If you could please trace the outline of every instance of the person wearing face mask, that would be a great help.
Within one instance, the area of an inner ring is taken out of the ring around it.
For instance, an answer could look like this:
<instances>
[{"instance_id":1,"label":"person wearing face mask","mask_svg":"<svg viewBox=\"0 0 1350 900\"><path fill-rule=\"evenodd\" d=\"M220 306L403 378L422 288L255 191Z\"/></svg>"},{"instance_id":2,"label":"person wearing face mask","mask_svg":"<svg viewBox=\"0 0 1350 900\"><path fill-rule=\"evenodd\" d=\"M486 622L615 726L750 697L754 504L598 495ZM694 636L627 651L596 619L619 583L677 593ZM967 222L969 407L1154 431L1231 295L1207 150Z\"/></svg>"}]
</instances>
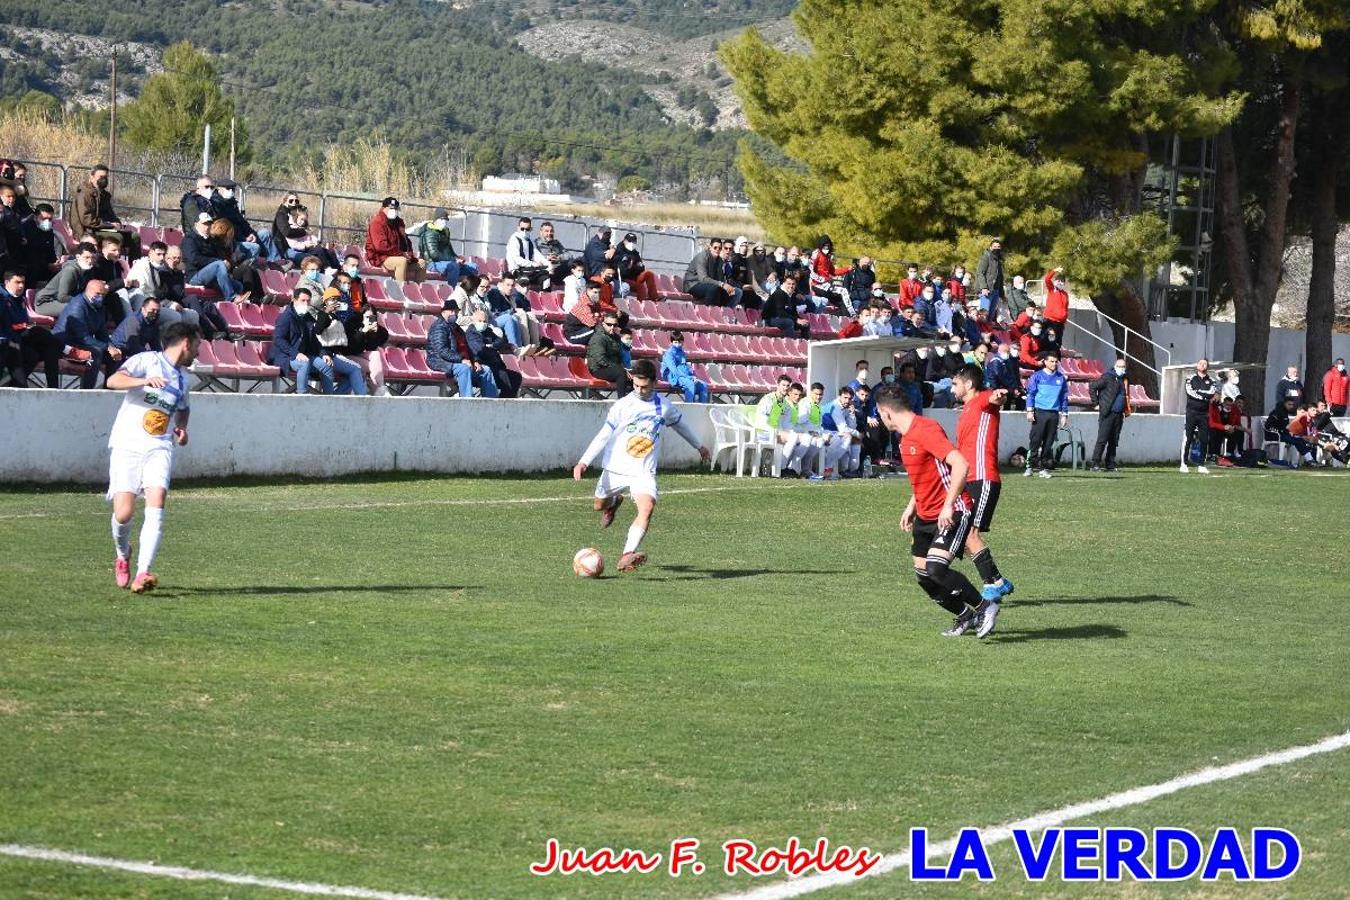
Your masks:
<instances>
[{"instance_id":1,"label":"person wearing face mask","mask_svg":"<svg viewBox=\"0 0 1350 900\"><path fill-rule=\"evenodd\" d=\"M223 218L233 226L236 240L236 249L251 259L255 259L261 254L261 240L240 209L236 193L238 185L231 178L217 179L215 193L210 199L215 218Z\"/></svg>"},{"instance_id":2,"label":"person wearing face mask","mask_svg":"<svg viewBox=\"0 0 1350 900\"><path fill-rule=\"evenodd\" d=\"M600 273L606 264L613 260L617 249L611 246L612 230L609 226L602 226L589 240L583 252L583 258L586 268L586 275L589 279Z\"/></svg>"},{"instance_id":3,"label":"person wearing face mask","mask_svg":"<svg viewBox=\"0 0 1350 900\"><path fill-rule=\"evenodd\" d=\"M97 246L92 243L82 243L77 247L73 258L42 288L38 291L35 300L35 309L39 314L55 318L60 315L71 299L83 291L89 280L97 253Z\"/></svg>"},{"instance_id":4,"label":"person wearing face mask","mask_svg":"<svg viewBox=\"0 0 1350 900\"><path fill-rule=\"evenodd\" d=\"M922 289L920 296L923 302L931 304L931 312L927 318L929 324L939 335L948 336L954 333L956 312L950 298L949 291L943 290L942 294L933 299L933 289L930 285ZM915 307L920 305L917 301Z\"/></svg>"},{"instance_id":5,"label":"person wearing face mask","mask_svg":"<svg viewBox=\"0 0 1350 900\"><path fill-rule=\"evenodd\" d=\"M1010 344L1001 341L996 348L996 352L987 358L985 371L987 388L1006 391L1005 409L1012 410L1025 409L1021 379L1017 360L1012 357Z\"/></svg>"},{"instance_id":6,"label":"person wearing face mask","mask_svg":"<svg viewBox=\"0 0 1350 900\"><path fill-rule=\"evenodd\" d=\"M104 310L104 299L108 286L100 280L90 280L83 292L72 299L62 310L52 329L52 337L66 349L66 358L84 366L81 381L81 389L91 389L95 386L99 372L109 362L120 363L124 357L122 351L110 345L110 336L107 329L107 316Z\"/></svg>"},{"instance_id":7,"label":"person wearing face mask","mask_svg":"<svg viewBox=\"0 0 1350 900\"><path fill-rule=\"evenodd\" d=\"M17 194L11 185L0 185L0 268L17 270L23 266L25 257L22 233L22 220L14 208Z\"/></svg>"},{"instance_id":8,"label":"person wearing face mask","mask_svg":"<svg viewBox=\"0 0 1350 900\"><path fill-rule=\"evenodd\" d=\"M954 267L951 277L942 282L942 286L950 288L952 292L952 296L955 301L964 304L967 298L967 284L968 276L963 265L958 265Z\"/></svg>"},{"instance_id":9,"label":"person wearing face mask","mask_svg":"<svg viewBox=\"0 0 1350 900\"><path fill-rule=\"evenodd\" d=\"M849 315L855 314L858 309L872 301L872 293L876 285L876 276L870 257L863 256L856 259L852 268L843 278L844 296L846 307Z\"/></svg>"},{"instance_id":10,"label":"person wearing face mask","mask_svg":"<svg viewBox=\"0 0 1350 900\"><path fill-rule=\"evenodd\" d=\"M88 179L77 188L69 210L69 223L74 240L81 241L87 237L96 238L107 232L115 233L127 250L128 257L134 259L140 256L140 245L138 232L123 225L112 205L111 194L108 188L110 171L107 166L97 165L91 171Z\"/></svg>"},{"instance_id":11,"label":"person wearing face mask","mask_svg":"<svg viewBox=\"0 0 1350 900\"><path fill-rule=\"evenodd\" d=\"M158 299L150 296L142 302L139 310L124 318L110 336L109 345L120 350L124 358L133 356L141 352L163 350L159 331L162 325L161 316L161 305ZM116 371L117 364L109 364L105 369L105 377Z\"/></svg>"},{"instance_id":12,"label":"person wearing face mask","mask_svg":"<svg viewBox=\"0 0 1350 900\"><path fill-rule=\"evenodd\" d=\"M928 357L925 371L923 376L932 391L932 407L937 408L951 408L953 401L951 375L954 370L948 357L948 344L939 343L933 347Z\"/></svg>"},{"instance_id":13,"label":"person wearing face mask","mask_svg":"<svg viewBox=\"0 0 1350 900\"><path fill-rule=\"evenodd\" d=\"M33 214L22 222L22 236L24 247L24 261L23 270L27 277L27 283L32 288L37 289L61 269L58 259L57 240L53 228L54 208L46 203L39 203Z\"/></svg>"},{"instance_id":14,"label":"person wearing face mask","mask_svg":"<svg viewBox=\"0 0 1350 900\"><path fill-rule=\"evenodd\" d=\"M818 240L817 245L810 255L810 283L811 293L815 300L817 311L822 311L830 305L837 309L843 309L845 305L842 293L834 287L834 279L846 275L851 271L850 267L839 267L835 265L833 244L829 235L822 235Z\"/></svg>"},{"instance_id":15,"label":"person wearing face mask","mask_svg":"<svg viewBox=\"0 0 1350 900\"><path fill-rule=\"evenodd\" d=\"M1091 383L1089 390L1092 405L1100 412L1097 438L1092 457L1092 471L1100 471L1103 463L1107 472L1116 472L1116 454L1124 419L1133 413L1129 398L1129 382L1125 357L1117 357L1113 368Z\"/></svg>"},{"instance_id":16,"label":"person wearing face mask","mask_svg":"<svg viewBox=\"0 0 1350 900\"><path fill-rule=\"evenodd\" d=\"M748 267L753 284L757 286L757 292L762 292L761 296L767 295L766 282L771 273L776 277L774 269L773 259L767 252L765 246L761 243L756 243L753 247L748 260Z\"/></svg>"},{"instance_id":17,"label":"person wearing face mask","mask_svg":"<svg viewBox=\"0 0 1350 900\"><path fill-rule=\"evenodd\" d=\"M1322 386L1323 398L1328 405L1330 413L1333 417L1344 416L1350 403L1350 378L1344 358L1337 358L1334 364L1323 377Z\"/></svg>"},{"instance_id":18,"label":"person wearing face mask","mask_svg":"<svg viewBox=\"0 0 1350 900\"><path fill-rule=\"evenodd\" d=\"M991 241L988 248L982 255L977 265L976 276L974 286L977 292L983 289L988 289L990 295L996 299L1002 299L1004 292L1004 279L1003 250L1001 240L996 239Z\"/></svg>"},{"instance_id":19,"label":"person wearing face mask","mask_svg":"<svg viewBox=\"0 0 1350 900\"><path fill-rule=\"evenodd\" d=\"M1027 332L1022 335L1019 342L1020 358L1032 364L1046 348L1046 343L1043 337L1044 327L1042 322L1033 319Z\"/></svg>"},{"instance_id":20,"label":"person wearing face mask","mask_svg":"<svg viewBox=\"0 0 1350 900\"><path fill-rule=\"evenodd\" d=\"M1047 272L1043 280L1046 293L1043 315L1048 326L1053 326L1059 334L1063 334L1069 310L1069 295L1067 291L1062 266L1056 266Z\"/></svg>"},{"instance_id":21,"label":"person wearing face mask","mask_svg":"<svg viewBox=\"0 0 1350 900\"><path fill-rule=\"evenodd\" d=\"M631 288L639 301L655 301L659 299L655 274L646 268L637 246L637 234L629 232L625 235L622 243L615 253L613 262L617 269L619 277Z\"/></svg>"},{"instance_id":22,"label":"person wearing face mask","mask_svg":"<svg viewBox=\"0 0 1350 900\"><path fill-rule=\"evenodd\" d=\"M528 285L541 285L547 277L549 270L545 256L539 251L532 237L532 220L528 217L521 217L518 221L517 229L506 242L505 253L505 271L521 283Z\"/></svg>"},{"instance_id":23,"label":"person wearing face mask","mask_svg":"<svg viewBox=\"0 0 1350 900\"><path fill-rule=\"evenodd\" d=\"M211 176L202 174L196 180L194 189L184 193L180 199L180 208L182 228L184 233L189 232L201 213L211 214L212 218L216 218L216 211L213 204L213 199L215 195L215 184Z\"/></svg>"},{"instance_id":24,"label":"person wearing face mask","mask_svg":"<svg viewBox=\"0 0 1350 900\"><path fill-rule=\"evenodd\" d=\"M498 388L498 396L505 398L518 398L522 379L522 375L507 368L502 354L511 352L512 346L500 329L494 326L483 309L476 309L469 326L465 331L467 342L474 359L490 372Z\"/></svg>"},{"instance_id":25,"label":"person wearing face mask","mask_svg":"<svg viewBox=\"0 0 1350 900\"><path fill-rule=\"evenodd\" d=\"M39 361L43 363L47 388L60 388L59 361L62 348L47 329L32 323L24 302L26 283L23 273L11 271L6 273L0 288L0 364L10 374L10 387L27 388L29 376L34 372Z\"/></svg>"},{"instance_id":26,"label":"person wearing face mask","mask_svg":"<svg viewBox=\"0 0 1350 900\"><path fill-rule=\"evenodd\" d=\"M427 271L441 274L449 284L457 284L462 272L469 274L477 274L477 268L463 259L456 251L451 239L448 210L444 208L435 208L431 220L424 224L418 236L419 254L426 261Z\"/></svg>"},{"instance_id":27,"label":"person wearing face mask","mask_svg":"<svg viewBox=\"0 0 1350 900\"><path fill-rule=\"evenodd\" d=\"M521 351L522 355L534 355L542 345L541 329L537 318L532 311L530 302L525 292L520 289L509 276L501 279L497 286L488 291L486 296L489 313L489 321L504 333L508 342Z\"/></svg>"},{"instance_id":28,"label":"person wearing face mask","mask_svg":"<svg viewBox=\"0 0 1350 900\"><path fill-rule=\"evenodd\" d=\"M382 268L400 283L408 281L420 282L425 275L424 261L417 255L407 234L401 215L401 204L397 198L391 196L385 198L368 225L365 252L367 262L372 266Z\"/></svg>"},{"instance_id":29,"label":"person wearing face mask","mask_svg":"<svg viewBox=\"0 0 1350 900\"><path fill-rule=\"evenodd\" d=\"M1058 371L1058 356L1048 352L1042 359L1042 367L1033 374L1027 385L1028 420L1031 424L1028 456L1024 476L1030 476L1034 469L1039 477L1049 478L1054 467L1054 442L1058 429L1068 425L1068 382L1063 373Z\"/></svg>"}]
</instances>

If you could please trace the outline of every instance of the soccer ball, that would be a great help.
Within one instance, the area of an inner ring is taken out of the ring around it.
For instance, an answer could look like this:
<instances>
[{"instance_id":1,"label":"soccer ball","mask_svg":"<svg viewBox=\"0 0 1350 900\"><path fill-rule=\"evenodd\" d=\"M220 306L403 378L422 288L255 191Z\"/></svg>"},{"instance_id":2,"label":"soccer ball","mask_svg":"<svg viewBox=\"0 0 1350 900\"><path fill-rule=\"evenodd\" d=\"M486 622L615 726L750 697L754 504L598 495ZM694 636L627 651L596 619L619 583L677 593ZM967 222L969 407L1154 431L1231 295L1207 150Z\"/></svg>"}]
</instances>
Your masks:
<instances>
[{"instance_id":1,"label":"soccer ball","mask_svg":"<svg viewBox=\"0 0 1350 900\"><path fill-rule=\"evenodd\" d=\"M585 578L600 576L604 570L604 559L598 550L594 548L583 548L575 554L573 562L573 570L577 576Z\"/></svg>"}]
</instances>

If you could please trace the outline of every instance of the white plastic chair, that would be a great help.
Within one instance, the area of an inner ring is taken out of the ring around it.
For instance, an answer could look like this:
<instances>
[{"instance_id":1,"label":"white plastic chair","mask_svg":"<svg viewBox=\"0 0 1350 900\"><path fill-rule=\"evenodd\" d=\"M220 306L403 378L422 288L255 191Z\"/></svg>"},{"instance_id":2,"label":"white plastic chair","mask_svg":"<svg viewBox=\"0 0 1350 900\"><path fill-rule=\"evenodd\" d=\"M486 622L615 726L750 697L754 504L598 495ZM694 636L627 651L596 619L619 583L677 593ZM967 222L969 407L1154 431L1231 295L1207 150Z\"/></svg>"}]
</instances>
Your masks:
<instances>
[{"instance_id":1,"label":"white plastic chair","mask_svg":"<svg viewBox=\"0 0 1350 900\"><path fill-rule=\"evenodd\" d=\"M730 450L735 454L735 466L738 477L742 474L740 470L743 453L744 432L740 426L732 420L733 410L722 406L715 406L710 409L710 419L714 427L714 442L710 462L710 470L715 469L719 458L725 451ZM724 465L723 471L729 471L731 467Z\"/></svg>"},{"instance_id":2,"label":"white plastic chair","mask_svg":"<svg viewBox=\"0 0 1350 900\"><path fill-rule=\"evenodd\" d=\"M750 470L751 477L758 477L763 454L766 450L772 454L771 473L774 478L781 474L782 459L781 448L777 442L775 432L771 429L758 427L753 420L753 414L738 406L736 413L740 418L740 423L744 435L740 460L744 462L749 458L751 463ZM738 475L743 471L738 464Z\"/></svg>"}]
</instances>

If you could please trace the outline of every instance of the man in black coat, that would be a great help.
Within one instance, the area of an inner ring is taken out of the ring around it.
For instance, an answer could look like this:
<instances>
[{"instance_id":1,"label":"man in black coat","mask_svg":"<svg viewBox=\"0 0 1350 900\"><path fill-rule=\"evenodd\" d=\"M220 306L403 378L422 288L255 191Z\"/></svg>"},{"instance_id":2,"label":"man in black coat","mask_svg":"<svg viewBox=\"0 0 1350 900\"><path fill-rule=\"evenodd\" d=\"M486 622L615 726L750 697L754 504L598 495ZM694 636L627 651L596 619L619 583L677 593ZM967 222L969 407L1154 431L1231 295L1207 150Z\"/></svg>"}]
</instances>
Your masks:
<instances>
[{"instance_id":1,"label":"man in black coat","mask_svg":"<svg viewBox=\"0 0 1350 900\"><path fill-rule=\"evenodd\" d=\"M1130 413L1128 394L1129 386L1126 371L1126 359L1118 357L1112 370L1107 371L1090 385L1090 396L1092 404L1099 410L1099 424L1097 438L1092 457L1092 471L1100 471L1105 454L1105 468L1108 472L1117 470L1115 459L1124 417Z\"/></svg>"}]
</instances>

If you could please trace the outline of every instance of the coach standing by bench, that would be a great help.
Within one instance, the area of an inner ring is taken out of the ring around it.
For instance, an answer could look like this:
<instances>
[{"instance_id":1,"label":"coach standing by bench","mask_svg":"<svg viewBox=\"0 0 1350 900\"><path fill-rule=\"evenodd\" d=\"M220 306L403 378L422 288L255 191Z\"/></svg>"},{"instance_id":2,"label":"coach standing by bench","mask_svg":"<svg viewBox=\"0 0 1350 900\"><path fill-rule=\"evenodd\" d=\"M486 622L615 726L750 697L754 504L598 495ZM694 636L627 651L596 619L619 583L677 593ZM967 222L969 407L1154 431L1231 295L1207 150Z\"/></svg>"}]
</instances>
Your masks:
<instances>
[{"instance_id":1,"label":"coach standing by bench","mask_svg":"<svg viewBox=\"0 0 1350 900\"><path fill-rule=\"evenodd\" d=\"M1090 385L1091 402L1099 409L1099 425L1097 438L1092 457L1092 471L1098 471L1102 464L1104 451L1106 471L1116 471L1116 454L1124 418L1131 414L1128 395L1128 384L1126 360L1122 357L1118 357L1112 370L1105 373Z\"/></svg>"},{"instance_id":2,"label":"coach standing by bench","mask_svg":"<svg viewBox=\"0 0 1350 900\"><path fill-rule=\"evenodd\" d=\"M1202 358L1196 363L1196 373L1185 382L1186 403L1185 420L1185 438L1179 471L1184 474L1189 472L1188 463L1194 446L1198 445L1200 451L1197 472L1201 474L1209 474L1205 465L1208 449L1209 419L1209 407L1216 397L1218 386L1208 372L1208 359Z\"/></svg>"}]
</instances>

